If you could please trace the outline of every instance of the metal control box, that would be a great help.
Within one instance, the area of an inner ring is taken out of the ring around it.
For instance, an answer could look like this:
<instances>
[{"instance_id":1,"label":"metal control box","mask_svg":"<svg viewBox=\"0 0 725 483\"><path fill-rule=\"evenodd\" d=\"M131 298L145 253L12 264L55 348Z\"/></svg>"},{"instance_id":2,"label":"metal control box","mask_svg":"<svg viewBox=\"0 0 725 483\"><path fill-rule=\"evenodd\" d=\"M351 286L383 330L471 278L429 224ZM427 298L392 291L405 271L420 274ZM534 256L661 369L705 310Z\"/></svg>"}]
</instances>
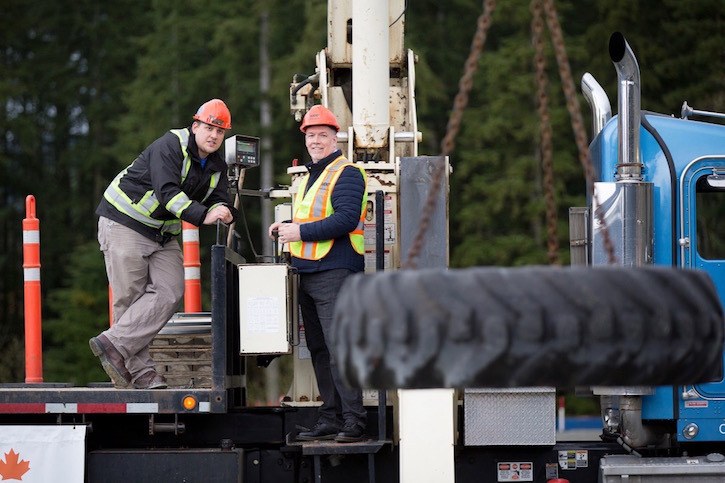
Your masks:
<instances>
[{"instance_id":1,"label":"metal control box","mask_svg":"<svg viewBox=\"0 0 725 483\"><path fill-rule=\"evenodd\" d=\"M227 166L240 166L244 168L253 168L259 166L259 138L245 135L233 135L225 140L224 153Z\"/></svg>"},{"instance_id":2,"label":"metal control box","mask_svg":"<svg viewBox=\"0 0 725 483\"><path fill-rule=\"evenodd\" d=\"M286 264L264 264L254 265L240 264L238 268L239 274L240 353L244 355L265 354L286 354L291 352L297 318L297 298L296 294L297 278Z\"/></svg>"},{"instance_id":3,"label":"metal control box","mask_svg":"<svg viewBox=\"0 0 725 483\"><path fill-rule=\"evenodd\" d=\"M466 446L511 445L554 445L556 441L556 403L555 388L547 387L533 387L529 388L508 388L464 389L464 442Z\"/></svg>"}]
</instances>

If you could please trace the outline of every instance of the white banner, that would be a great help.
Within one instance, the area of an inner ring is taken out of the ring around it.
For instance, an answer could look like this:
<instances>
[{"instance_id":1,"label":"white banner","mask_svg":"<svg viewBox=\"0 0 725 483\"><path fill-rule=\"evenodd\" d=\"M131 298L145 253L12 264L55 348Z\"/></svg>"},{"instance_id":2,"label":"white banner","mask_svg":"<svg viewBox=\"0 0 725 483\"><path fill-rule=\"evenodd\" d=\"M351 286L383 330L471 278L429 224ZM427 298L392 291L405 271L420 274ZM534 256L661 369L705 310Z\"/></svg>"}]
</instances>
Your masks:
<instances>
[{"instance_id":1,"label":"white banner","mask_svg":"<svg viewBox=\"0 0 725 483\"><path fill-rule=\"evenodd\" d=\"M82 425L76 426L0 426L0 481L14 480L26 483L49 483L54 482L83 483L85 464L85 443L86 427Z\"/></svg>"}]
</instances>

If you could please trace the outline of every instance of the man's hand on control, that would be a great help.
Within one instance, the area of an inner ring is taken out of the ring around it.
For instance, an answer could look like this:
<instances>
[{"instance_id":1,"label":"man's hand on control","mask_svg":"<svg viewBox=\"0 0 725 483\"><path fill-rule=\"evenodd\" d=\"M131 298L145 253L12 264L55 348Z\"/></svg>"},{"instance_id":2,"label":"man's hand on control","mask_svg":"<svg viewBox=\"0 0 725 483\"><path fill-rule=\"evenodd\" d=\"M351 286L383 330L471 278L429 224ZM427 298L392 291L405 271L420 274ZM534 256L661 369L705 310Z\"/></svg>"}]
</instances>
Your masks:
<instances>
[{"instance_id":1,"label":"man's hand on control","mask_svg":"<svg viewBox=\"0 0 725 483\"><path fill-rule=\"evenodd\" d=\"M278 241L282 244L297 241L301 241L299 224L295 223L288 223L276 222L269 226L268 234L270 238L274 240L274 231L277 230L279 235Z\"/></svg>"},{"instance_id":2,"label":"man's hand on control","mask_svg":"<svg viewBox=\"0 0 725 483\"><path fill-rule=\"evenodd\" d=\"M215 223L219 220L226 224L233 222L233 217L230 210L226 206L220 205L208 211L202 224L210 225Z\"/></svg>"}]
</instances>

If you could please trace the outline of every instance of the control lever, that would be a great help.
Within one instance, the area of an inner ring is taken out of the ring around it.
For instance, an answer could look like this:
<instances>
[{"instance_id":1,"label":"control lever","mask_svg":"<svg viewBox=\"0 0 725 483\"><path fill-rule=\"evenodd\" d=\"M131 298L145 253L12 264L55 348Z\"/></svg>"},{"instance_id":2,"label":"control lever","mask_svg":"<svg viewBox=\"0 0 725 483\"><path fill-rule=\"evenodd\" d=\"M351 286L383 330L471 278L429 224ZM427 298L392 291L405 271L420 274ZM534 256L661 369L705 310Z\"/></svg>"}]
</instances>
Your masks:
<instances>
[{"instance_id":1,"label":"control lever","mask_svg":"<svg viewBox=\"0 0 725 483\"><path fill-rule=\"evenodd\" d=\"M273 240L274 263L280 263L279 246L279 233L277 228L276 228L272 230Z\"/></svg>"}]
</instances>

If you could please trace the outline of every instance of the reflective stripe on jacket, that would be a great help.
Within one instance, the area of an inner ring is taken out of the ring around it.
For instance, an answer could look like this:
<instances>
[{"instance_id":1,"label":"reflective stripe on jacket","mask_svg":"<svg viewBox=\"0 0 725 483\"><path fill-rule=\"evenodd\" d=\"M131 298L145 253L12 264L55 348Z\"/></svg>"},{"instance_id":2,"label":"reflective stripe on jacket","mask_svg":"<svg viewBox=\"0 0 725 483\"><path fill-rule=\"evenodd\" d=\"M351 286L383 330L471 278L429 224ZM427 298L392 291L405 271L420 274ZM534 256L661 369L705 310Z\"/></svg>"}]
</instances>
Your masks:
<instances>
[{"instance_id":1,"label":"reflective stripe on jacket","mask_svg":"<svg viewBox=\"0 0 725 483\"><path fill-rule=\"evenodd\" d=\"M321 220L328 217L334 213L331 200L334 187L344 168L351 165L361 171L365 185L361 202L360 215L357 226L349 234L349 239L354 250L359 254L364 254L364 219L367 201L367 178L364 169L350 162L341 155L326 167L310 188L306 191L309 174L304 176L299 186L295 199L293 222L302 224ZM310 260L319 260L326 256L332 247L334 240L319 240L315 241L299 241L290 243L290 254L295 257Z\"/></svg>"},{"instance_id":2,"label":"reflective stripe on jacket","mask_svg":"<svg viewBox=\"0 0 725 483\"><path fill-rule=\"evenodd\" d=\"M104 193L104 197L115 209L133 219L149 227L159 230L162 234L177 235L181 232L181 223L180 219L183 211L191 205L192 201L184 191L180 191L165 204L164 209L175 217L174 219L162 219L154 218L153 214L159 207L159 202L153 189L147 191L136 201L121 189L121 181L133 164L132 164L116 176ZM183 156L180 175L180 185L184 182L189 172L192 160L188 150L188 146L190 133L188 128L170 131L178 138ZM221 172L216 172L211 175L208 187L202 201L206 200L212 193L218 184L221 176Z\"/></svg>"}]
</instances>

